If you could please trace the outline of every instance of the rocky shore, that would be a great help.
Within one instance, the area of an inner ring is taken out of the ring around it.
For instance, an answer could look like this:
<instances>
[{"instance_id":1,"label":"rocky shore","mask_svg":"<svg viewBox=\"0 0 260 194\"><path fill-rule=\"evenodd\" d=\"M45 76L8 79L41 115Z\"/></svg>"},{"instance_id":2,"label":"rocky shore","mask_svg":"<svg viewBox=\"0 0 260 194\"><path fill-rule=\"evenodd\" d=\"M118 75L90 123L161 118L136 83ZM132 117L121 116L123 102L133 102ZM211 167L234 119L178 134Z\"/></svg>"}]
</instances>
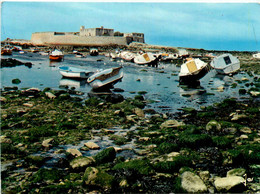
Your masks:
<instances>
[{"instance_id":1,"label":"rocky shore","mask_svg":"<svg viewBox=\"0 0 260 194\"><path fill-rule=\"evenodd\" d=\"M87 193L92 192L111 193L123 193L127 192L138 193L142 192L151 193L170 193L191 192L195 193L238 192L255 193L260 191L259 179L260 175L260 135L259 131L260 121L260 102L257 96L242 100L238 98L227 99L222 102L203 107L199 110L187 107L180 112L169 115L158 113L151 109L145 109L146 102L141 93L133 98L125 98L118 93L81 100L82 93L74 90L53 90L49 87L42 90L35 88L20 90L16 88L3 88L1 92L1 167L2 193ZM259 77L254 84L259 83Z\"/></svg>"}]
</instances>

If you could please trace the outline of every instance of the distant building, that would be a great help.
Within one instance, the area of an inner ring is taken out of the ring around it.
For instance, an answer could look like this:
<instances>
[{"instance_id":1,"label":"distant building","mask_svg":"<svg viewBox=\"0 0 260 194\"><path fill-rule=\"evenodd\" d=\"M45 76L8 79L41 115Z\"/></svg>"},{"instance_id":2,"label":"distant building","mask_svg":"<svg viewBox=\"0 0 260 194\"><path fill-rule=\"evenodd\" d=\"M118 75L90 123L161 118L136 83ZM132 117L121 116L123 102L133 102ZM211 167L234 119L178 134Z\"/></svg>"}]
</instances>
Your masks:
<instances>
[{"instance_id":1,"label":"distant building","mask_svg":"<svg viewBox=\"0 0 260 194\"><path fill-rule=\"evenodd\" d=\"M144 43L144 34L142 33L123 33L123 36L118 36L114 33L114 29L109 29L105 28L102 26L99 28L86 28L82 25L79 32L37 32L32 34L31 42L36 45L64 45L87 46L98 46L115 44L118 45L127 45L134 41L135 42L139 42Z\"/></svg>"}]
</instances>

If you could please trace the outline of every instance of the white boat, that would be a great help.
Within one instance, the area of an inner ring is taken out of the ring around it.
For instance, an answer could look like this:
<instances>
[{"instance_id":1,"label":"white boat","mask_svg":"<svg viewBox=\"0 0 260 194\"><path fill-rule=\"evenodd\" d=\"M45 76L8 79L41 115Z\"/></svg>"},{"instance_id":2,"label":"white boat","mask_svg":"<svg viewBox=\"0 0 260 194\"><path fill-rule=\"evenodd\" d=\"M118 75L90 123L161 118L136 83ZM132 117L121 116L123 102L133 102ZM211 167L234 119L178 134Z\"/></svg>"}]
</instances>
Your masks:
<instances>
[{"instance_id":1,"label":"white boat","mask_svg":"<svg viewBox=\"0 0 260 194\"><path fill-rule=\"evenodd\" d=\"M158 61L157 59L159 59L155 57L154 54L150 53L144 53L144 54L136 56L134 59L134 63L141 65L155 65L159 62Z\"/></svg>"},{"instance_id":2,"label":"white boat","mask_svg":"<svg viewBox=\"0 0 260 194\"><path fill-rule=\"evenodd\" d=\"M59 67L60 73L63 77L71 78L82 79L86 79L90 77L93 73L93 72L85 70L86 69L82 69L74 67L65 66L61 66Z\"/></svg>"},{"instance_id":3,"label":"white boat","mask_svg":"<svg viewBox=\"0 0 260 194\"><path fill-rule=\"evenodd\" d=\"M124 51L120 53L120 56L123 60L128 61L133 61L136 55L133 53L128 51Z\"/></svg>"},{"instance_id":4,"label":"white boat","mask_svg":"<svg viewBox=\"0 0 260 194\"><path fill-rule=\"evenodd\" d=\"M106 69L98 72L94 74L87 79L87 81L93 89L110 88L112 88L114 84L115 84L119 81L122 80L123 76L123 71L122 66L119 67Z\"/></svg>"},{"instance_id":5,"label":"white boat","mask_svg":"<svg viewBox=\"0 0 260 194\"><path fill-rule=\"evenodd\" d=\"M63 52L57 49L56 49L49 54L49 59L52 61L62 61L64 57L64 56Z\"/></svg>"},{"instance_id":6,"label":"white boat","mask_svg":"<svg viewBox=\"0 0 260 194\"><path fill-rule=\"evenodd\" d=\"M208 64L201 60L197 58L196 59L190 58L188 61L181 65L181 69L179 75L179 81L182 83L190 83L198 80L205 76L209 70L209 68Z\"/></svg>"},{"instance_id":7,"label":"white boat","mask_svg":"<svg viewBox=\"0 0 260 194\"><path fill-rule=\"evenodd\" d=\"M49 54L49 52L39 52L40 55L44 56L48 56Z\"/></svg>"},{"instance_id":8,"label":"white boat","mask_svg":"<svg viewBox=\"0 0 260 194\"><path fill-rule=\"evenodd\" d=\"M121 53L110 53L110 55L111 59L116 60L121 59L120 54Z\"/></svg>"},{"instance_id":9,"label":"white boat","mask_svg":"<svg viewBox=\"0 0 260 194\"><path fill-rule=\"evenodd\" d=\"M255 53L257 54L253 54L253 57L259 59L260 59L260 53Z\"/></svg>"},{"instance_id":10,"label":"white boat","mask_svg":"<svg viewBox=\"0 0 260 194\"><path fill-rule=\"evenodd\" d=\"M76 53L75 56L77 58L81 58L86 57L81 53Z\"/></svg>"},{"instance_id":11,"label":"white boat","mask_svg":"<svg viewBox=\"0 0 260 194\"><path fill-rule=\"evenodd\" d=\"M223 54L219 56L214 58L211 62L210 64L212 68L213 68L218 72L216 73L223 74L230 74L234 73L240 69L240 62L238 58L228 53L227 54Z\"/></svg>"}]
</instances>

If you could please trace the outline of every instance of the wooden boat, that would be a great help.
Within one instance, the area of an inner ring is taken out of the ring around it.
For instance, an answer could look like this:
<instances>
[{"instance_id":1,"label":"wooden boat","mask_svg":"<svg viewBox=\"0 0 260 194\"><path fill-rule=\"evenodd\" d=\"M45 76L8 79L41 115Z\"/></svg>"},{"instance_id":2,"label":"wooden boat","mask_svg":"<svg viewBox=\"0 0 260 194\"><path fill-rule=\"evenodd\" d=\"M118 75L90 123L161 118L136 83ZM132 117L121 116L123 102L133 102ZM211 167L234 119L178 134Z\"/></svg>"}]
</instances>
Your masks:
<instances>
[{"instance_id":1,"label":"wooden boat","mask_svg":"<svg viewBox=\"0 0 260 194\"><path fill-rule=\"evenodd\" d=\"M133 62L136 55L133 53L128 51L124 51L120 53L120 57L124 60L128 62Z\"/></svg>"},{"instance_id":2,"label":"wooden boat","mask_svg":"<svg viewBox=\"0 0 260 194\"><path fill-rule=\"evenodd\" d=\"M96 56L100 53L98 53L98 49L94 48L93 48L91 49L90 50L90 55L92 56Z\"/></svg>"},{"instance_id":3,"label":"wooden boat","mask_svg":"<svg viewBox=\"0 0 260 194\"><path fill-rule=\"evenodd\" d=\"M181 65L181 69L179 75L179 81L182 83L188 83L196 81L200 79L206 75L209 70L209 68L208 64L201 60L197 58L196 59L190 58L187 62Z\"/></svg>"},{"instance_id":4,"label":"wooden boat","mask_svg":"<svg viewBox=\"0 0 260 194\"><path fill-rule=\"evenodd\" d=\"M121 67L111 68L104 70L98 72L89 77L87 81L93 89L100 89L109 88L113 88L114 84L115 84L121 80L122 80L123 76L123 71L122 66L119 66Z\"/></svg>"},{"instance_id":5,"label":"wooden boat","mask_svg":"<svg viewBox=\"0 0 260 194\"><path fill-rule=\"evenodd\" d=\"M212 68L213 68L218 72L216 73L223 74L232 74L239 70L240 68L240 62L238 58L228 53L227 54L223 54L219 56L214 58L211 62L210 64Z\"/></svg>"},{"instance_id":6,"label":"wooden boat","mask_svg":"<svg viewBox=\"0 0 260 194\"><path fill-rule=\"evenodd\" d=\"M142 53L144 54L135 57L134 59L134 63L141 65L157 65L158 61L158 58L156 57L151 53Z\"/></svg>"},{"instance_id":7,"label":"wooden boat","mask_svg":"<svg viewBox=\"0 0 260 194\"><path fill-rule=\"evenodd\" d=\"M63 53L61 53L63 52L57 49L56 49L50 53L49 58L51 61L62 61L64 57Z\"/></svg>"},{"instance_id":8,"label":"wooden boat","mask_svg":"<svg viewBox=\"0 0 260 194\"><path fill-rule=\"evenodd\" d=\"M63 77L78 79L86 79L90 77L93 73L93 72L85 70L86 69L82 69L74 67L65 66L61 66L59 67L60 73Z\"/></svg>"}]
</instances>

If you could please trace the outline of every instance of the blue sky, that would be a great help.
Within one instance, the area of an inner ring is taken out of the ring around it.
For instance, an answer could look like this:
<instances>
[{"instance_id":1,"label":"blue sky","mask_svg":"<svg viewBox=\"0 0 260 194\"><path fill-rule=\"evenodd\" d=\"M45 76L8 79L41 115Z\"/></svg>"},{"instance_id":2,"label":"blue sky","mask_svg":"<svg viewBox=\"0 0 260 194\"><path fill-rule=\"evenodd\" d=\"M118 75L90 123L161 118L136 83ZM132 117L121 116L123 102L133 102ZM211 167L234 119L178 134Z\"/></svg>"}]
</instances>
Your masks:
<instances>
[{"instance_id":1,"label":"blue sky","mask_svg":"<svg viewBox=\"0 0 260 194\"><path fill-rule=\"evenodd\" d=\"M93 28L103 26L106 28L112 28L116 31L125 32L140 32L145 34L145 39L146 43L150 44L170 46L224 50L237 50L260 51L260 3L188 3L166 2L162 3L156 2L80 2L2 2L1 13L1 41L8 37L14 39L26 39L30 40L32 32L56 31L75 32L79 31L80 26L84 25L87 28Z\"/></svg>"}]
</instances>

